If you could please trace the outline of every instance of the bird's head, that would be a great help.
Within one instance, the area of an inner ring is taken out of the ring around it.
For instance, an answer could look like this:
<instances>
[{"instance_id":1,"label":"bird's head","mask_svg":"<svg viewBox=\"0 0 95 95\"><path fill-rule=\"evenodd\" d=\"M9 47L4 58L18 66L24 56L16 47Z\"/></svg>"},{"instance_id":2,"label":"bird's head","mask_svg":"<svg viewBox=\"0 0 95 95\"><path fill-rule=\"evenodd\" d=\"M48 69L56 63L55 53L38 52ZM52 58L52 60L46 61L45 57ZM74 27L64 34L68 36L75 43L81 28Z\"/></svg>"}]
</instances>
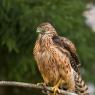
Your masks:
<instances>
[{"instance_id":1,"label":"bird's head","mask_svg":"<svg viewBox=\"0 0 95 95\"><path fill-rule=\"evenodd\" d=\"M50 34L57 34L57 33L54 27L49 23L44 23L40 24L37 28L37 31L35 31L41 34L41 35Z\"/></svg>"}]
</instances>

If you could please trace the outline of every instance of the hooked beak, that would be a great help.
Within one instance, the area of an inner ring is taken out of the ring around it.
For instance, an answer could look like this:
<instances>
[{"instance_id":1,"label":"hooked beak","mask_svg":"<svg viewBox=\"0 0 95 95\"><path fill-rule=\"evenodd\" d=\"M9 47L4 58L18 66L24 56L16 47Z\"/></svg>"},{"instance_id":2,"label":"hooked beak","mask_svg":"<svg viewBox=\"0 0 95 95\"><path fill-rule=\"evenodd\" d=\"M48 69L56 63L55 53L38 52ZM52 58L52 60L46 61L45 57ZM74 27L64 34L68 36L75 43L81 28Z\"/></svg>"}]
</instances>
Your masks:
<instances>
[{"instance_id":1,"label":"hooked beak","mask_svg":"<svg viewBox=\"0 0 95 95\"><path fill-rule=\"evenodd\" d=\"M41 33L41 29L39 28L37 28L36 32L39 33Z\"/></svg>"},{"instance_id":2,"label":"hooked beak","mask_svg":"<svg viewBox=\"0 0 95 95\"><path fill-rule=\"evenodd\" d=\"M37 31L36 32L42 35L44 35L44 31L43 33L41 28L37 28Z\"/></svg>"}]
</instances>

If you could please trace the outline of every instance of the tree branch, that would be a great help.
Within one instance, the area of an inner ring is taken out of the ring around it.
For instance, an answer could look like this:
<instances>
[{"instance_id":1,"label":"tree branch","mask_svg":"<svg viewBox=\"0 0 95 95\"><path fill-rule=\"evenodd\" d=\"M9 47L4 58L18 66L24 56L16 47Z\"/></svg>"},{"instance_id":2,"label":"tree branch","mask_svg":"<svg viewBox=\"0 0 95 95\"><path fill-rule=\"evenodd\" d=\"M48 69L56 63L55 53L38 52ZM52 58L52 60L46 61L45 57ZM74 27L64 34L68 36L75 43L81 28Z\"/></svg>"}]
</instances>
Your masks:
<instances>
[{"instance_id":1,"label":"tree branch","mask_svg":"<svg viewBox=\"0 0 95 95\"><path fill-rule=\"evenodd\" d=\"M52 89L52 87L44 86L39 85L35 84L27 83L22 82L8 81L0 81L0 86L15 86L20 87L33 88L37 89L44 90L48 91L53 92ZM74 93L73 93L63 90L59 90L58 94L62 94L65 95L63 94L68 95L78 95Z\"/></svg>"}]
</instances>

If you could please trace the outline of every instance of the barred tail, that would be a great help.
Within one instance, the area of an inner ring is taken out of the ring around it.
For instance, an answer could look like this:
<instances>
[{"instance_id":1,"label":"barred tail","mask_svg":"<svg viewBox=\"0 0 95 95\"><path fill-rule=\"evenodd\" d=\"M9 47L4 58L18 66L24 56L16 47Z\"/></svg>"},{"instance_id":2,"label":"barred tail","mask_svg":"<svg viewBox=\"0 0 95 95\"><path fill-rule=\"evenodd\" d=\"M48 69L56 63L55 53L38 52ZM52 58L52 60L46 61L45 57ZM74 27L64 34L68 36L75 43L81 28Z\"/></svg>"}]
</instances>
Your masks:
<instances>
[{"instance_id":1,"label":"barred tail","mask_svg":"<svg viewBox=\"0 0 95 95\"><path fill-rule=\"evenodd\" d=\"M88 88L84 81L82 79L80 75L78 75L75 71L75 92L79 95L90 95L88 91Z\"/></svg>"}]
</instances>

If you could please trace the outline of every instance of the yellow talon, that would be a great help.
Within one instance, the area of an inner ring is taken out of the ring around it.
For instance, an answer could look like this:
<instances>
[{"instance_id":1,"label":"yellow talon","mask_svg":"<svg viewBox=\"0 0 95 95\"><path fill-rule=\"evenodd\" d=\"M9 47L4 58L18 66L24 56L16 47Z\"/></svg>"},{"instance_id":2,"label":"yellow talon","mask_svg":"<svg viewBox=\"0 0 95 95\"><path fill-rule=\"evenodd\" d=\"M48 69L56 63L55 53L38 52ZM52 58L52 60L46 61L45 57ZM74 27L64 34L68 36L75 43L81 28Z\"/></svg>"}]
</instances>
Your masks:
<instances>
[{"instance_id":1,"label":"yellow talon","mask_svg":"<svg viewBox=\"0 0 95 95\"><path fill-rule=\"evenodd\" d=\"M59 90L58 86L55 86L53 87L52 88L53 93L54 91L53 95L56 95L56 92L59 92Z\"/></svg>"},{"instance_id":2,"label":"yellow talon","mask_svg":"<svg viewBox=\"0 0 95 95\"><path fill-rule=\"evenodd\" d=\"M52 88L53 93L54 91L54 95L56 95L56 92L59 92L59 87L62 81L61 79L60 79L57 84L53 87Z\"/></svg>"}]
</instances>

